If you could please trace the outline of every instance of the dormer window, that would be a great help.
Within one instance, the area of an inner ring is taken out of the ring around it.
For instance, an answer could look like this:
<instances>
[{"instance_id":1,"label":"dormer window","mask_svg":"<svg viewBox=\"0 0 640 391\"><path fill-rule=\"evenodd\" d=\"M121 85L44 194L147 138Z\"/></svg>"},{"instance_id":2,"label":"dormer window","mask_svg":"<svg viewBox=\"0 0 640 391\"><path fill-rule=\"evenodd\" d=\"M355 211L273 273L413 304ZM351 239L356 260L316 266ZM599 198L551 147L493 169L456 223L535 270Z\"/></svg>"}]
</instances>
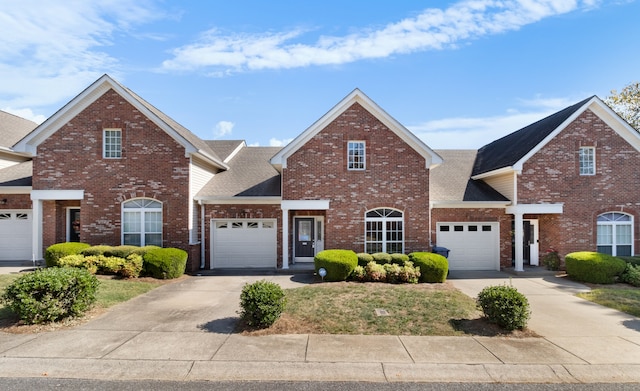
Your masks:
<instances>
[{"instance_id":1,"label":"dormer window","mask_svg":"<svg viewBox=\"0 0 640 391\"><path fill-rule=\"evenodd\" d=\"M366 166L365 149L366 145L364 141L348 141L348 170L365 170Z\"/></svg>"},{"instance_id":2,"label":"dormer window","mask_svg":"<svg viewBox=\"0 0 640 391\"><path fill-rule=\"evenodd\" d=\"M103 142L103 158L122 158L122 133L121 129L104 129Z\"/></svg>"},{"instance_id":3,"label":"dormer window","mask_svg":"<svg viewBox=\"0 0 640 391\"><path fill-rule=\"evenodd\" d=\"M579 152L579 165L580 175L595 175L595 147L580 147Z\"/></svg>"}]
</instances>

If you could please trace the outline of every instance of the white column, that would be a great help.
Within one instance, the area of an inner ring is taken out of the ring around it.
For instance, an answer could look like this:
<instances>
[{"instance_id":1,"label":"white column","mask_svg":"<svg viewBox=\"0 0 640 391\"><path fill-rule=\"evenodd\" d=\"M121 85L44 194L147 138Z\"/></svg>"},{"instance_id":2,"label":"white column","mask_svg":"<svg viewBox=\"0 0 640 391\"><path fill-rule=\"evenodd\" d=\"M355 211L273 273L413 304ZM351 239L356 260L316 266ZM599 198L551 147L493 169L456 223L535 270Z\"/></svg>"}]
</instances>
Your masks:
<instances>
[{"instance_id":1,"label":"white column","mask_svg":"<svg viewBox=\"0 0 640 391\"><path fill-rule=\"evenodd\" d=\"M32 216L32 246L33 260L38 261L43 259L42 241L43 213L43 201L40 199L33 199Z\"/></svg>"},{"instance_id":2,"label":"white column","mask_svg":"<svg viewBox=\"0 0 640 391\"><path fill-rule=\"evenodd\" d=\"M523 213L514 213L514 229L515 251L515 271L524 271L523 264L523 241L524 237L523 220Z\"/></svg>"},{"instance_id":3,"label":"white column","mask_svg":"<svg viewBox=\"0 0 640 391\"><path fill-rule=\"evenodd\" d=\"M288 225L288 209L283 208L282 211L282 269L289 269L288 254L288 244L289 240L288 233L289 230Z\"/></svg>"}]
</instances>

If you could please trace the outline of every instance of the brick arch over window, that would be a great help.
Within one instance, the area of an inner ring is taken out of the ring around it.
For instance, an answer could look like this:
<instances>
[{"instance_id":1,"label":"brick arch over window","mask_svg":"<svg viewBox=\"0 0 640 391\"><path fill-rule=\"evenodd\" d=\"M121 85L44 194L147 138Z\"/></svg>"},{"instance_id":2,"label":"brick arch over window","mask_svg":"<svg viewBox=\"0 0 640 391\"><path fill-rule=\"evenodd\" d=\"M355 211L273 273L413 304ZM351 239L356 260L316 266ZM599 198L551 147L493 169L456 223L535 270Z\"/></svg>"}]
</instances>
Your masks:
<instances>
[{"instance_id":1,"label":"brick arch over window","mask_svg":"<svg viewBox=\"0 0 640 391\"><path fill-rule=\"evenodd\" d=\"M615 212L606 212L597 216L597 251L601 253L617 256L630 256L634 254L633 241L634 236L633 227L633 216L627 213Z\"/></svg>"},{"instance_id":2,"label":"brick arch over window","mask_svg":"<svg viewBox=\"0 0 640 391\"><path fill-rule=\"evenodd\" d=\"M162 203L158 200L147 198L136 198L122 202L122 243L125 245L133 245L138 246L153 245L162 247Z\"/></svg>"},{"instance_id":3,"label":"brick arch over window","mask_svg":"<svg viewBox=\"0 0 640 391\"><path fill-rule=\"evenodd\" d=\"M370 253L384 252L389 253L404 253L404 216L403 212L396 209L388 208L378 208L370 210L365 213L365 252Z\"/></svg>"}]
</instances>

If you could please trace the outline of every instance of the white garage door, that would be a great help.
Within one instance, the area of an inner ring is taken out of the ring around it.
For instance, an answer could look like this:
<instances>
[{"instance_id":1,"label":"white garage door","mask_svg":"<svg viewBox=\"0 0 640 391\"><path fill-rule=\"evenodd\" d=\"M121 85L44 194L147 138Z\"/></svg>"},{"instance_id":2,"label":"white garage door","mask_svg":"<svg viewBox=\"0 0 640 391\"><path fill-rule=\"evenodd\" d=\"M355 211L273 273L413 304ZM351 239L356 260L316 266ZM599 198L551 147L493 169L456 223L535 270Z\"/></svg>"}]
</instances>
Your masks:
<instances>
[{"instance_id":1,"label":"white garage door","mask_svg":"<svg viewBox=\"0 0 640 391\"><path fill-rule=\"evenodd\" d=\"M277 233L276 220L268 219L255 219L235 220L211 220L211 228L211 268L277 268Z\"/></svg>"},{"instance_id":2,"label":"white garage door","mask_svg":"<svg viewBox=\"0 0 640 391\"><path fill-rule=\"evenodd\" d=\"M485 222L456 222L452 223L437 223L437 246L445 247L451 250L448 257L450 270L499 270L500 266L499 223Z\"/></svg>"},{"instance_id":3,"label":"white garage door","mask_svg":"<svg viewBox=\"0 0 640 391\"><path fill-rule=\"evenodd\" d=\"M0 210L0 261L20 261L32 259L32 215L31 210Z\"/></svg>"}]
</instances>

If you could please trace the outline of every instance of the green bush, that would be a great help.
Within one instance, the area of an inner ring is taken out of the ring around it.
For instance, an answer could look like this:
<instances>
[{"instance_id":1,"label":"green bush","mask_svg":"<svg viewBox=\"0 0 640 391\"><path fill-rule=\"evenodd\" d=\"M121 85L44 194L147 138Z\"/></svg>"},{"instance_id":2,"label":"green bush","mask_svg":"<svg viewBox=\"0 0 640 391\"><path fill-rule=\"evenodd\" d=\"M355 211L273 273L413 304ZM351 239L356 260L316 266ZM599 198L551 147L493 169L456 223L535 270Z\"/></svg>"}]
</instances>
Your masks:
<instances>
[{"instance_id":1,"label":"green bush","mask_svg":"<svg viewBox=\"0 0 640 391\"><path fill-rule=\"evenodd\" d=\"M183 250L175 248L156 248L148 251L144 254L143 259L144 263L143 268L146 274L159 279L171 279L180 277L184 274L188 257L188 253Z\"/></svg>"},{"instance_id":2,"label":"green bush","mask_svg":"<svg viewBox=\"0 0 640 391\"><path fill-rule=\"evenodd\" d=\"M636 265L636 266L640 265L640 256L636 256L618 256L618 258L619 258L630 264Z\"/></svg>"},{"instance_id":3,"label":"green bush","mask_svg":"<svg viewBox=\"0 0 640 391\"><path fill-rule=\"evenodd\" d=\"M144 256L148 251L156 249L160 249L162 247L152 245L148 245L148 246L141 247L137 247L130 253L132 254L136 254L142 256L144 259Z\"/></svg>"},{"instance_id":4,"label":"green bush","mask_svg":"<svg viewBox=\"0 0 640 391\"><path fill-rule=\"evenodd\" d=\"M559 255L557 251L551 249L546 252L542 258L542 263L547 269L552 271L556 271L560 270L561 260Z\"/></svg>"},{"instance_id":5,"label":"green bush","mask_svg":"<svg viewBox=\"0 0 640 391\"><path fill-rule=\"evenodd\" d=\"M407 262L409 261L409 256L405 254L398 253L389 254L391 255L391 263L396 264L402 266Z\"/></svg>"},{"instance_id":6,"label":"green bush","mask_svg":"<svg viewBox=\"0 0 640 391\"><path fill-rule=\"evenodd\" d=\"M80 254L87 256L98 256L107 254L111 251L113 247L112 246L104 245L97 245L95 246L91 246L82 250Z\"/></svg>"},{"instance_id":7,"label":"green bush","mask_svg":"<svg viewBox=\"0 0 640 391\"><path fill-rule=\"evenodd\" d=\"M415 252L410 254L409 255L409 259L420 271L419 281L421 282L440 283L445 282L448 274L448 260L443 256L435 253L427 252Z\"/></svg>"},{"instance_id":8,"label":"green bush","mask_svg":"<svg viewBox=\"0 0 640 391\"><path fill-rule=\"evenodd\" d=\"M362 282L366 281L367 277L367 273L366 272L365 267L361 266L362 265L357 265L354 269L350 276L350 279L360 282Z\"/></svg>"},{"instance_id":9,"label":"green bush","mask_svg":"<svg viewBox=\"0 0 640 391\"><path fill-rule=\"evenodd\" d=\"M593 283L604 284L614 283L617 277L625 271L626 264L623 260L613 256L600 253L586 252L576 252L565 255L565 262L567 274L572 278L578 281Z\"/></svg>"},{"instance_id":10,"label":"green bush","mask_svg":"<svg viewBox=\"0 0 640 391\"><path fill-rule=\"evenodd\" d=\"M251 284L245 284L242 290L240 298L240 304L241 308L240 315L241 319L247 324L252 327L265 328L270 327L278 319L285 308L286 302L285 294L279 285L265 280L261 280Z\"/></svg>"},{"instance_id":11,"label":"green bush","mask_svg":"<svg viewBox=\"0 0 640 391\"><path fill-rule=\"evenodd\" d=\"M116 246L112 247L103 254L106 256L111 256L126 259L130 255L136 253L140 248L139 246L125 245Z\"/></svg>"},{"instance_id":12,"label":"green bush","mask_svg":"<svg viewBox=\"0 0 640 391\"><path fill-rule=\"evenodd\" d=\"M367 265L369 262L373 262L374 260L371 254L365 253L357 253L358 261L358 265L363 267Z\"/></svg>"},{"instance_id":13,"label":"green bush","mask_svg":"<svg viewBox=\"0 0 640 391\"><path fill-rule=\"evenodd\" d=\"M418 283L421 274L420 272L420 268L414 266L413 262L407 260L401 268L399 278L401 282L406 283Z\"/></svg>"},{"instance_id":14,"label":"green bush","mask_svg":"<svg viewBox=\"0 0 640 391\"><path fill-rule=\"evenodd\" d=\"M95 276L91 275L87 270L75 268L64 268L53 267L43 269L21 276L10 284L5 290L1 298L3 303L23 321L28 324L35 324L56 321L69 317L82 315L96 301L96 293L99 283Z\"/></svg>"},{"instance_id":15,"label":"green bush","mask_svg":"<svg viewBox=\"0 0 640 391\"><path fill-rule=\"evenodd\" d=\"M371 262L365 266L366 278L367 281L376 282L382 282L386 281L386 271L384 266L376 263L377 262Z\"/></svg>"},{"instance_id":16,"label":"green bush","mask_svg":"<svg viewBox=\"0 0 640 391\"><path fill-rule=\"evenodd\" d=\"M380 252L372 254L373 259L377 264L382 265L389 263L391 263L392 259L391 254Z\"/></svg>"},{"instance_id":17,"label":"green bush","mask_svg":"<svg viewBox=\"0 0 640 391\"><path fill-rule=\"evenodd\" d=\"M335 249L331 250L324 250L318 253L314 258L314 265L316 274L320 268L323 268L327 271L327 275L323 279L327 281L345 281L351 274L358 264L358 258L355 252L348 250L342 250Z\"/></svg>"},{"instance_id":18,"label":"green bush","mask_svg":"<svg viewBox=\"0 0 640 391\"><path fill-rule=\"evenodd\" d=\"M640 287L640 265L636 265L629 263L627 263L625 271L621 274L620 279L621 281L636 287Z\"/></svg>"},{"instance_id":19,"label":"green bush","mask_svg":"<svg viewBox=\"0 0 640 391\"><path fill-rule=\"evenodd\" d=\"M45 261L47 267L53 267L58 266L58 260L63 257L80 253L84 249L90 247L90 245L85 243L75 242L66 242L52 245L47 248L44 255Z\"/></svg>"},{"instance_id":20,"label":"green bush","mask_svg":"<svg viewBox=\"0 0 640 391\"><path fill-rule=\"evenodd\" d=\"M531 314L528 301L526 297L511 286L501 285L503 286L492 286L486 287L478 294L477 301L478 305L482 310L485 316L492 322L507 330L521 329L525 328L529 319Z\"/></svg>"},{"instance_id":21,"label":"green bush","mask_svg":"<svg viewBox=\"0 0 640 391\"><path fill-rule=\"evenodd\" d=\"M94 256L85 257L84 255L80 254L76 254L63 257L58 260L58 267L68 267L81 268L87 270L91 274L96 274L98 270L98 257Z\"/></svg>"}]
</instances>

